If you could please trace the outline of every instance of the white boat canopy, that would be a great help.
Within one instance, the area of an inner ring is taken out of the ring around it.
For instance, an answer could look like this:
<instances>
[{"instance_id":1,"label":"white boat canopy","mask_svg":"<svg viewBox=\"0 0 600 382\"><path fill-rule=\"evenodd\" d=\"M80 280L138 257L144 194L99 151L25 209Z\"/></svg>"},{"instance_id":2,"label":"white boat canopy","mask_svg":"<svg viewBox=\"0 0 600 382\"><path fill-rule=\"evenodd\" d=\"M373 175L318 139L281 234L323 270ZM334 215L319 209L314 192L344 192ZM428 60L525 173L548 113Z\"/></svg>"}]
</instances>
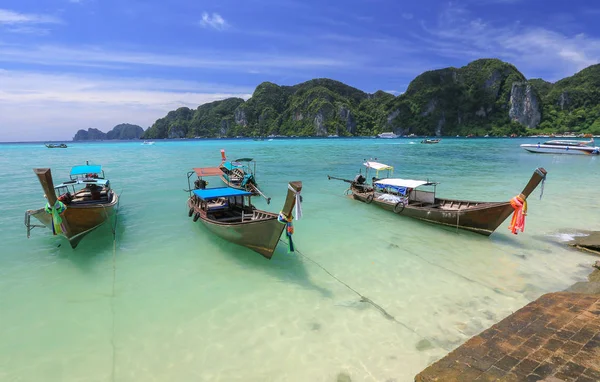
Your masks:
<instances>
[{"instance_id":1,"label":"white boat canopy","mask_svg":"<svg viewBox=\"0 0 600 382\"><path fill-rule=\"evenodd\" d=\"M393 172L393 166L388 166L388 165L372 161L368 161L363 164L368 168L372 168L376 170L377 171L388 170L392 170Z\"/></svg>"},{"instance_id":2,"label":"white boat canopy","mask_svg":"<svg viewBox=\"0 0 600 382\"><path fill-rule=\"evenodd\" d=\"M382 179L375 182L375 186L376 185L383 187L389 186L398 187L404 187L412 189L419 187L419 186L431 184L431 183L427 181L407 179L395 178L388 178L386 179Z\"/></svg>"}]
</instances>

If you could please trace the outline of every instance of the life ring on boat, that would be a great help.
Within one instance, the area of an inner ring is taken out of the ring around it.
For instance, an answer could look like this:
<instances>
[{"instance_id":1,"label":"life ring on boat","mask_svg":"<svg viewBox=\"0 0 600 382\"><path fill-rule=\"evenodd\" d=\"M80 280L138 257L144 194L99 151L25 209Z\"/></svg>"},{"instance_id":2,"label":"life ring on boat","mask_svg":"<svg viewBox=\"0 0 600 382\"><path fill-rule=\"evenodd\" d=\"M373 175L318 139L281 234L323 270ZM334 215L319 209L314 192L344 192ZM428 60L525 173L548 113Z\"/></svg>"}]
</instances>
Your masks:
<instances>
[{"instance_id":1,"label":"life ring on boat","mask_svg":"<svg viewBox=\"0 0 600 382\"><path fill-rule=\"evenodd\" d=\"M194 208L190 208L188 213L188 217L192 217L194 210Z\"/></svg>"},{"instance_id":2,"label":"life ring on boat","mask_svg":"<svg viewBox=\"0 0 600 382\"><path fill-rule=\"evenodd\" d=\"M373 194L369 194L366 199L365 203L370 204L373 200Z\"/></svg>"},{"instance_id":3,"label":"life ring on boat","mask_svg":"<svg viewBox=\"0 0 600 382\"><path fill-rule=\"evenodd\" d=\"M397 203L396 203L393 209L394 212L398 214L400 214L405 209L405 205L402 201ZM398 207L401 206L401 208Z\"/></svg>"},{"instance_id":4,"label":"life ring on boat","mask_svg":"<svg viewBox=\"0 0 600 382\"><path fill-rule=\"evenodd\" d=\"M198 213L194 214L193 219L194 223L195 222L199 219L200 215L201 214Z\"/></svg>"}]
</instances>

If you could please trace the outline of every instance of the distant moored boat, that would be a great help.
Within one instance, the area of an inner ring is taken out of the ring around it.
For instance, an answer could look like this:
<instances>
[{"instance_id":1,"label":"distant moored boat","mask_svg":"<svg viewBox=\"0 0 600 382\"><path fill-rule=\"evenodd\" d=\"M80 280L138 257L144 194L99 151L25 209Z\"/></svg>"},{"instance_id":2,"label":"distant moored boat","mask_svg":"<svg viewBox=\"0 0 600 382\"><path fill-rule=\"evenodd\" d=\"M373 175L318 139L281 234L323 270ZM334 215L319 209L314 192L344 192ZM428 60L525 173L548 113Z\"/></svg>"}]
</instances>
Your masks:
<instances>
[{"instance_id":1,"label":"distant moored boat","mask_svg":"<svg viewBox=\"0 0 600 382\"><path fill-rule=\"evenodd\" d=\"M521 147L529 152L538 153L560 154L581 155L596 155L600 154L600 147L588 146L594 143L593 137L590 141L566 140L551 140L543 143L531 144L522 144Z\"/></svg>"}]
</instances>

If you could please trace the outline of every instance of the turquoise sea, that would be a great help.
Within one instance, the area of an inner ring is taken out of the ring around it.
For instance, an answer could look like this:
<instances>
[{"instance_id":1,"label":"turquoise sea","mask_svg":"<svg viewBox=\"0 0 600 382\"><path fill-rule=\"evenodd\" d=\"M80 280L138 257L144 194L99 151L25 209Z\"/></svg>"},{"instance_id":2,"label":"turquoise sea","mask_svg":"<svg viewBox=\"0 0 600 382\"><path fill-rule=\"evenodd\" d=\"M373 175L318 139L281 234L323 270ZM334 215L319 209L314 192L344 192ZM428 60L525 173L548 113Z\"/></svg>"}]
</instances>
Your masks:
<instances>
[{"instance_id":1,"label":"turquoise sea","mask_svg":"<svg viewBox=\"0 0 600 382\"><path fill-rule=\"evenodd\" d=\"M40 143L0 145L0 381L335 381L345 375L355 381L411 381L415 374L462 343L544 293L560 290L587 277L594 257L568 248L561 242L587 229L599 229L600 157L530 154L518 146L538 139L443 139L439 145L420 145L418 139L339 139L211 140L156 141L153 147L136 142L96 143L69 143L69 149L47 149ZM282 243L271 262L249 250L210 236L200 223L187 218L186 172L193 167L219 165L222 147L230 158L253 156L258 162L258 182L272 199L271 206L255 197L256 207L278 212L284 200L288 180L303 181L303 219L295 222L294 243L301 254L288 252ZM530 197L525 232L515 236L508 232L508 219L490 238L401 217L345 197L346 183L327 179L327 174L352 179L365 159L374 158L396 167L394 176L439 181L438 196L491 201L508 200L520 192L537 166L549 171L542 200L539 187ZM65 179L71 166L86 162L102 164L115 190L121 193L115 246L109 225L94 231L73 251L65 240L37 228L27 240L23 219L25 210L44 206L43 192L31 168L51 167L56 181ZM306 258L310 258L396 318L394 322Z\"/></svg>"}]
</instances>

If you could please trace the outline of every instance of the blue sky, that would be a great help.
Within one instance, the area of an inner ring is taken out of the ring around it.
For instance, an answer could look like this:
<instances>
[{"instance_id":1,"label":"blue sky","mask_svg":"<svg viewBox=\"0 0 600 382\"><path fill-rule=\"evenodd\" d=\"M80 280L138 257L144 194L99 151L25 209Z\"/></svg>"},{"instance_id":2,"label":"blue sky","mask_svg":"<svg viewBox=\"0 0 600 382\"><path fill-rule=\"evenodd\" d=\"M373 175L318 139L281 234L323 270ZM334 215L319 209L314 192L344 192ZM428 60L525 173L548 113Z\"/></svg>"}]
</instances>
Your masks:
<instances>
[{"instance_id":1,"label":"blue sky","mask_svg":"<svg viewBox=\"0 0 600 382\"><path fill-rule=\"evenodd\" d=\"M192 1L124 0L3 0L0 4L0 141L51 140L71 139L77 129L95 127L105 131L122 122L136 123L146 128L169 111L181 106L196 108L199 104L231 96L248 98L258 83L265 81L288 85L319 77L333 78L368 92L383 90L396 94L403 92L414 77L426 70L452 66L462 66L477 58L496 57L512 63L529 78L541 77L553 82L598 62L600 55L600 5L591 1L523 0L477 0L445 1L355 0L333 1L299 0Z\"/></svg>"}]
</instances>

